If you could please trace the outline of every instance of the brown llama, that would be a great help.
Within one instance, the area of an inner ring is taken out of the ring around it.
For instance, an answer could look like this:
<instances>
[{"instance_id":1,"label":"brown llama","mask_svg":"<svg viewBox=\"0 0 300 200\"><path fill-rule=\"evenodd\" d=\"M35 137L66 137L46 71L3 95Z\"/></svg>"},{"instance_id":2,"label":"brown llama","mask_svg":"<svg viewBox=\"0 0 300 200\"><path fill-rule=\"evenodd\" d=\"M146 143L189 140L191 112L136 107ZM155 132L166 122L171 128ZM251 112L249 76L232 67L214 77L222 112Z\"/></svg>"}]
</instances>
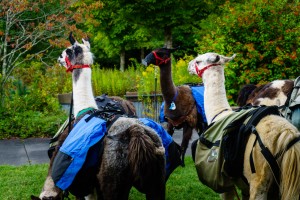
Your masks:
<instances>
[{"instance_id":1,"label":"brown llama","mask_svg":"<svg viewBox=\"0 0 300 200\"><path fill-rule=\"evenodd\" d=\"M240 91L236 103L240 106L244 106L248 104L255 106L259 106L263 105L268 106L279 106L281 112L283 116L287 118L294 125L300 130L300 109L299 100L293 100L293 108L289 109L289 103L291 102L291 98L294 87L297 87L294 80L275 80L266 84L257 86L253 84L244 85Z\"/></svg>"},{"instance_id":2,"label":"brown llama","mask_svg":"<svg viewBox=\"0 0 300 200\"><path fill-rule=\"evenodd\" d=\"M186 85L178 86L176 87L172 79L171 58L170 59L171 53L175 49L162 48L153 50L150 54L148 54L143 61L143 64L147 66L151 64L158 66L160 69L160 78L161 90L165 104L164 107L164 115L168 122L168 126L167 130L170 135L173 135L174 131L174 128L183 128L183 135L181 144L182 156L181 158L182 162L182 166L185 166L184 161L184 157L187 149L194 129L198 132L197 133L201 132L205 129L206 125L204 121L205 116L202 116L197 110L196 103L191 90L190 86Z\"/></svg>"}]
</instances>

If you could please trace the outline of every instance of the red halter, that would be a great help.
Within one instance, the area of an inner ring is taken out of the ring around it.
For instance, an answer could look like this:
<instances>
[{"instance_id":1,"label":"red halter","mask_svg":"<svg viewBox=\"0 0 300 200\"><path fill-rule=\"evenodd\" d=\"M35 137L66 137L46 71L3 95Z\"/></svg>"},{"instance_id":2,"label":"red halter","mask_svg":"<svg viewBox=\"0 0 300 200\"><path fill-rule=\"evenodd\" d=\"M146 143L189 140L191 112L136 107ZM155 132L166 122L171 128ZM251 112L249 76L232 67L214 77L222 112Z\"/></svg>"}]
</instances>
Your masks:
<instances>
[{"instance_id":1,"label":"red halter","mask_svg":"<svg viewBox=\"0 0 300 200\"><path fill-rule=\"evenodd\" d=\"M68 58L68 57L65 58L66 66L66 70L67 68L66 72L71 72L72 74L73 69L88 68L90 68L90 65L72 65L69 59Z\"/></svg>"},{"instance_id":2,"label":"red halter","mask_svg":"<svg viewBox=\"0 0 300 200\"><path fill-rule=\"evenodd\" d=\"M164 59L163 59L157 55L155 51L152 51L153 54L156 60L156 65L158 66L162 64L166 64L169 60L170 62L170 58Z\"/></svg>"},{"instance_id":3,"label":"red halter","mask_svg":"<svg viewBox=\"0 0 300 200\"><path fill-rule=\"evenodd\" d=\"M199 69L197 64L195 61L195 67L197 75L202 78L202 76L204 72L204 71L213 66L216 66L220 64L211 64L207 66L200 70Z\"/></svg>"}]
</instances>

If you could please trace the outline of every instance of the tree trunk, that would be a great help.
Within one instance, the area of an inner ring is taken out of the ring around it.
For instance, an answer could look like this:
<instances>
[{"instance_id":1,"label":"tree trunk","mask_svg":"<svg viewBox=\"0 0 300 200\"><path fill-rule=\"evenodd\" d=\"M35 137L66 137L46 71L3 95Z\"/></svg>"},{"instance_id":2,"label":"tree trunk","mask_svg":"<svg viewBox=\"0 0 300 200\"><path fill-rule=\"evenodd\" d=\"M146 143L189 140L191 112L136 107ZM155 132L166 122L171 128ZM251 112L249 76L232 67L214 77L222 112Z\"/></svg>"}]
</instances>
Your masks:
<instances>
[{"instance_id":1,"label":"tree trunk","mask_svg":"<svg viewBox=\"0 0 300 200\"><path fill-rule=\"evenodd\" d=\"M140 63L142 63L142 61L145 57L145 52L143 46L141 49L140 59Z\"/></svg>"},{"instance_id":2,"label":"tree trunk","mask_svg":"<svg viewBox=\"0 0 300 200\"><path fill-rule=\"evenodd\" d=\"M165 44L163 45L167 48L172 48L172 28L170 27L165 27L164 32L164 38Z\"/></svg>"},{"instance_id":3,"label":"tree trunk","mask_svg":"<svg viewBox=\"0 0 300 200\"><path fill-rule=\"evenodd\" d=\"M120 71L122 71L123 72L125 68L125 50L123 47L120 54Z\"/></svg>"}]
</instances>

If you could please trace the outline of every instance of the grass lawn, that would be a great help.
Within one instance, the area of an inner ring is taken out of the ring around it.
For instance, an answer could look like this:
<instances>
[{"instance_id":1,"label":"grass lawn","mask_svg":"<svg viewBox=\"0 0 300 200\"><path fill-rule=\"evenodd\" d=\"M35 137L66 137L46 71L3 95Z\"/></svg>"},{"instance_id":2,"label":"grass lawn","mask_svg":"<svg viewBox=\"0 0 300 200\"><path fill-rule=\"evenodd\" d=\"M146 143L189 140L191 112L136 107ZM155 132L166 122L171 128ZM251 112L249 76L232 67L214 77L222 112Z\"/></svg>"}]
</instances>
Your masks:
<instances>
[{"instance_id":1,"label":"grass lawn","mask_svg":"<svg viewBox=\"0 0 300 200\"><path fill-rule=\"evenodd\" d=\"M42 188L44 181L46 177L48 168L48 164L42 164L44 165L18 166L19 167L11 166L0 166L0 200L26 200L30 199L31 194L38 196ZM178 167L171 175L167 183L166 190L166 200L220 200L219 195L207 187L201 184L198 179L194 165L191 157L186 157L186 168ZM145 196L133 188L131 191L129 199L132 200L145 200Z\"/></svg>"}]
</instances>

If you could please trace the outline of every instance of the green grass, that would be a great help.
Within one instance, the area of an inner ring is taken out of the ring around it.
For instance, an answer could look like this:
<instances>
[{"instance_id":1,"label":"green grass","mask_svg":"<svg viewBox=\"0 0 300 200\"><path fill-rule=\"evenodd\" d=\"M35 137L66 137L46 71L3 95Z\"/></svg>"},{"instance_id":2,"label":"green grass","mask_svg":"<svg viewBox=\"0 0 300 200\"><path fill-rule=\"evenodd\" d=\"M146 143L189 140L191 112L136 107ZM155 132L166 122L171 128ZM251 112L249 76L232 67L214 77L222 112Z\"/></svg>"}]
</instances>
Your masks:
<instances>
[{"instance_id":1,"label":"green grass","mask_svg":"<svg viewBox=\"0 0 300 200\"><path fill-rule=\"evenodd\" d=\"M0 200L26 200L30 199L31 194L38 196L42 188L45 179L47 174L48 167L47 163L42 165L22 166L14 167L16 166L0 166ZM191 157L186 157L186 167L178 167L171 175L167 183L166 188L166 200L220 200L219 195L207 187L201 184L198 179L194 165ZM133 188L130 193L129 200L145 200L145 195L140 193L135 189Z\"/></svg>"}]
</instances>

